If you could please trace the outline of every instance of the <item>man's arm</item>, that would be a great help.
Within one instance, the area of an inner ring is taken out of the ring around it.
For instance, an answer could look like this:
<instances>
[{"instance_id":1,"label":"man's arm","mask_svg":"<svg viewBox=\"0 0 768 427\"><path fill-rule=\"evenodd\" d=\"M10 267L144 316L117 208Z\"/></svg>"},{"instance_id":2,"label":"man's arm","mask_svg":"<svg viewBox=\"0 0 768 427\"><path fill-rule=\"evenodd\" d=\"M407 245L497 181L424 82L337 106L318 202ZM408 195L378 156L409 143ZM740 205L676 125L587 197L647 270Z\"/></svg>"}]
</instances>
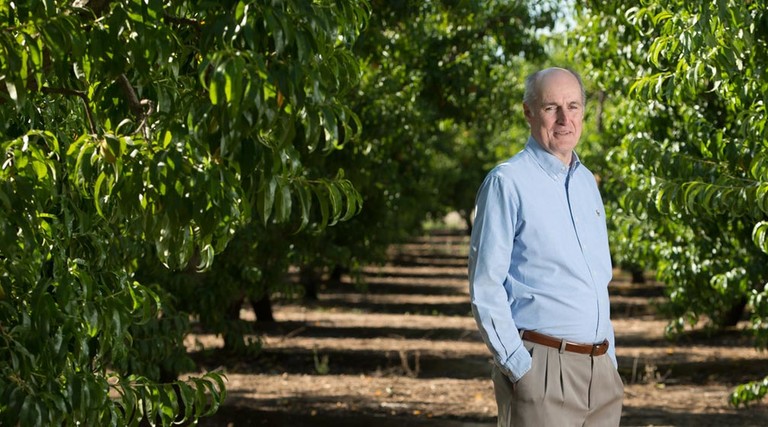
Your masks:
<instances>
[{"instance_id":1,"label":"man's arm","mask_svg":"<svg viewBox=\"0 0 768 427\"><path fill-rule=\"evenodd\" d=\"M531 356L524 347L511 312L510 305L512 301L511 290L504 289L510 266L512 250L516 227L517 209L515 201L510 197L513 193L507 182L499 176L489 175L482 184L476 199L476 215L471 237L469 257L469 280L472 311L483 339L490 350L496 363L511 380L517 382L531 367Z\"/></svg>"}]
</instances>

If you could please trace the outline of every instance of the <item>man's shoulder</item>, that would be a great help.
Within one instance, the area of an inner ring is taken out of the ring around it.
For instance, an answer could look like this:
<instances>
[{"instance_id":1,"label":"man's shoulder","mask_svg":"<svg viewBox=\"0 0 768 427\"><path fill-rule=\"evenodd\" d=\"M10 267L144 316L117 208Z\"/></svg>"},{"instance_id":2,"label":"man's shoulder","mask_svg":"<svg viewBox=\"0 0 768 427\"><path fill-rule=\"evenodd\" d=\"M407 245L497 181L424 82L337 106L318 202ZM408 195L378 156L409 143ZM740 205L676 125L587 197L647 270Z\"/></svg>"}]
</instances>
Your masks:
<instances>
[{"instance_id":1,"label":"man's shoulder","mask_svg":"<svg viewBox=\"0 0 768 427\"><path fill-rule=\"evenodd\" d=\"M534 166L528 153L524 150L502 162L497 164L489 173L490 176L495 176L508 179L513 179L519 176L527 176L530 172L530 168Z\"/></svg>"}]
</instances>

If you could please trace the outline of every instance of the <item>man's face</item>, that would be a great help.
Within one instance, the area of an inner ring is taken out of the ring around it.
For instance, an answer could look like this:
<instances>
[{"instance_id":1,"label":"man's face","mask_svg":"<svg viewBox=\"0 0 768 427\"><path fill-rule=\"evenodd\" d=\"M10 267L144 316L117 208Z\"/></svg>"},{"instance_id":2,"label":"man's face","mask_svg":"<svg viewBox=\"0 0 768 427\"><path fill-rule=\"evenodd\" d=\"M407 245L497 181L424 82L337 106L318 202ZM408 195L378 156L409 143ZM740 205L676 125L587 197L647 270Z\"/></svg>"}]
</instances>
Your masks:
<instances>
[{"instance_id":1,"label":"man's face","mask_svg":"<svg viewBox=\"0 0 768 427\"><path fill-rule=\"evenodd\" d=\"M524 105L525 115L531 129L531 134L544 149L557 157L566 164L570 164L573 150L577 144L581 134L584 109L581 88L576 77L566 70L554 69L546 72L540 79L537 85L537 96L531 105Z\"/></svg>"}]
</instances>

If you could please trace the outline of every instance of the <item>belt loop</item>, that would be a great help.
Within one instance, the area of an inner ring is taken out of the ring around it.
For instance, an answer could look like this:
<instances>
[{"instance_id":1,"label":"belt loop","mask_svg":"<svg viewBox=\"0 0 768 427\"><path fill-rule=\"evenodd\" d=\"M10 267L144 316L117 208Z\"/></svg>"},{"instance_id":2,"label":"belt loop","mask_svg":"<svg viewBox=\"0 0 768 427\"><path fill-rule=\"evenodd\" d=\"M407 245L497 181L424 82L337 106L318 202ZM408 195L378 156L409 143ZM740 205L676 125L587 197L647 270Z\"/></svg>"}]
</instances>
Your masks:
<instances>
[{"instance_id":1,"label":"belt loop","mask_svg":"<svg viewBox=\"0 0 768 427\"><path fill-rule=\"evenodd\" d=\"M522 338L525 332L525 330L524 329L520 329L519 332L521 338Z\"/></svg>"},{"instance_id":2,"label":"belt loop","mask_svg":"<svg viewBox=\"0 0 768 427\"><path fill-rule=\"evenodd\" d=\"M565 339L561 339L559 351L561 354L565 352L567 343Z\"/></svg>"}]
</instances>

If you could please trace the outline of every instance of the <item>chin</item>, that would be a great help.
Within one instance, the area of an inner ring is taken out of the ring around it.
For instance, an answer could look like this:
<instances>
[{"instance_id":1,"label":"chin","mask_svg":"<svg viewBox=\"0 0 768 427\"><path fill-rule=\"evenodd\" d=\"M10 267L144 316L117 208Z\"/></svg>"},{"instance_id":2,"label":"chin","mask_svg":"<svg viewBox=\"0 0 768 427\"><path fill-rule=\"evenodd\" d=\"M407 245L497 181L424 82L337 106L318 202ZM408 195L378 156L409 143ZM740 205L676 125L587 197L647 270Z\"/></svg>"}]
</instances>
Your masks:
<instances>
[{"instance_id":1,"label":"chin","mask_svg":"<svg viewBox=\"0 0 768 427\"><path fill-rule=\"evenodd\" d=\"M578 142L578 138L577 138L573 136L570 136L566 138L560 138L556 139L557 143L560 147L574 149Z\"/></svg>"}]
</instances>

